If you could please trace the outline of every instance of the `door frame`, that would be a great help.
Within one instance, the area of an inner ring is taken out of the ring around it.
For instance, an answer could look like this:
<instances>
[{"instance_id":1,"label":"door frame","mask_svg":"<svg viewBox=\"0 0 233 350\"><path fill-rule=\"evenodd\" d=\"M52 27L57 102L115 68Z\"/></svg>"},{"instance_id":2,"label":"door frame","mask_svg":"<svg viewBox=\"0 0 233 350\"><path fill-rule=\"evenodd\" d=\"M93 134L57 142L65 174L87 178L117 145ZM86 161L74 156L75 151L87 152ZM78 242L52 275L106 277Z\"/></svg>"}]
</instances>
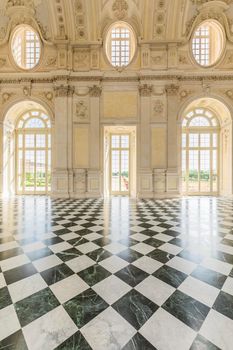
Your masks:
<instances>
[{"instance_id":1,"label":"door frame","mask_svg":"<svg viewBox=\"0 0 233 350\"><path fill-rule=\"evenodd\" d=\"M110 135L110 150L109 154L110 160L109 165L110 163L109 172L109 191L110 195L115 195L128 196L130 195L131 181L131 170L130 172L131 166L131 134L128 132L111 132ZM112 191L112 150L118 150L119 152L119 163L120 167L119 171L120 175L119 179L120 189L121 187L121 151L127 150L129 153L128 161L129 169L128 168L129 176L128 175L129 182L128 191ZM112 136L123 136L121 135L125 135L129 137L129 147L127 148L122 148L121 145L121 140L120 143L120 147L118 148L112 148Z\"/></svg>"}]
</instances>

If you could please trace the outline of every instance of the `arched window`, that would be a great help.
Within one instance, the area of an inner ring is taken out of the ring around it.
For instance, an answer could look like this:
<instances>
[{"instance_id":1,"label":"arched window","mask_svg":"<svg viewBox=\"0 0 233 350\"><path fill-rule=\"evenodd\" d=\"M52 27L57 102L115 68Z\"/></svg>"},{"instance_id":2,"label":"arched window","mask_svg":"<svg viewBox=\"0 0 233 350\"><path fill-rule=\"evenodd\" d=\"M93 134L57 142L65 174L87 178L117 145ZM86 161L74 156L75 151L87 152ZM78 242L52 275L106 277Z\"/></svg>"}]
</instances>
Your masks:
<instances>
[{"instance_id":1,"label":"arched window","mask_svg":"<svg viewBox=\"0 0 233 350\"><path fill-rule=\"evenodd\" d=\"M18 194L47 194L51 189L51 123L49 118L43 111L29 111L21 116L18 121L16 127L16 151L17 167L16 165L17 191Z\"/></svg>"},{"instance_id":2,"label":"arched window","mask_svg":"<svg viewBox=\"0 0 233 350\"><path fill-rule=\"evenodd\" d=\"M182 189L184 193L201 194L214 194L218 193L218 180L219 176L218 169L219 158L218 154L219 144L219 122L213 112L204 108L197 108L187 113L183 120L182 127Z\"/></svg>"},{"instance_id":3,"label":"arched window","mask_svg":"<svg viewBox=\"0 0 233 350\"><path fill-rule=\"evenodd\" d=\"M38 35L31 27L26 25L22 25L17 28L13 34L11 44L12 54L15 62L20 68L27 69L31 69L35 67L39 63L41 52L41 45L40 40Z\"/></svg>"},{"instance_id":4,"label":"arched window","mask_svg":"<svg viewBox=\"0 0 233 350\"><path fill-rule=\"evenodd\" d=\"M213 65L218 61L222 54L224 47L224 32L222 26L217 22L212 20L208 20L199 25L195 31L192 40L192 51L194 58L199 65L206 67Z\"/></svg>"},{"instance_id":5,"label":"arched window","mask_svg":"<svg viewBox=\"0 0 233 350\"><path fill-rule=\"evenodd\" d=\"M119 22L110 27L106 39L106 53L109 61L112 65L116 67L120 67L127 66L132 60L134 56L136 48L136 42L134 33L131 27L127 24L123 22Z\"/></svg>"}]
</instances>

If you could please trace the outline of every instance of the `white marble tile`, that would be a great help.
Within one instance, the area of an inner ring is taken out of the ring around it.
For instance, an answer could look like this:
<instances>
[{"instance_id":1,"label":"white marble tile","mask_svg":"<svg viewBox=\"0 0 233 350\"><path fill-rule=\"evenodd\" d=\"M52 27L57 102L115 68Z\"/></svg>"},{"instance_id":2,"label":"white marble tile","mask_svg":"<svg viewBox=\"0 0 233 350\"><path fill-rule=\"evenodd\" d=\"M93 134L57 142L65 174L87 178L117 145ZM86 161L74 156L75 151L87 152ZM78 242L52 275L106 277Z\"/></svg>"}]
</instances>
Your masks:
<instances>
[{"instance_id":1,"label":"white marble tile","mask_svg":"<svg viewBox=\"0 0 233 350\"><path fill-rule=\"evenodd\" d=\"M63 263L61 259L60 259L55 255L51 255L46 257L45 257L32 262L35 267L39 273L50 268L54 267Z\"/></svg>"},{"instance_id":2,"label":"white marble tile","mask_svg":"<svg viewBox=\"0 0 233 350\"><path fill-rule=\"evenodd\" d=\"M0 264L1 268L3 272L4 272L11 269L21 266L30 262L29 258L24 254L22 254L17 256L1 261Z\"/></svg>"},{"instance_id":3,"label":"white marble tile","mask_svg":"<svg viewBox=\"0 0 233 350\"><path fill-rule=\"evenodd\" d=\"M225 253L233 255L233 247L223 244L220 243L217 247L217 249Z\"/></svg>"},{"instance_id":4,"label":"white marble tile","mask_svg":"<svg viewBox=\"0 0 233 350\"><path fill-rule=\"evenodd\" d=\"M200 334L223 350L232 350L233 338L233 320L221 314L214 310L210 310L210 311L205 320L199 332Z\"/></svg>"},{"instance_id":5,"label":"white marble tile","mask_svg":"<svg viewBox=\"0 0 233 350\"><path fill-rule=\"evenodd\" d=\"M110 257L99 262L99 266L100 265L109 271L109 272L114 273L115 273L120 270L129 265L130 264L126 261L117 256L114 255Z\"/></svg>"},{"instance_id":6,"label":"white marble tile","mask_svg":"<svg viewBox=\"0 0 233 350\"><path fill-rule=\"evenodd\" d=\"M177 256L174 257L165 264L176 269L184 273L189 275L190 274L194 271L197 266L198 265L192 262Z\"/></svg>"},{"instance_id":7,"label":"white marble tile","mask_svg":"<svg viewBox=\"0 0 233 350\"><path fill-rule=\"evenodd\" d=\"M127 247L121 244L116 242L117 243L110 243L110 244L103 247L106 250L113 254L117 254L127 249Z\"/></svg>"},{"instance_id":8,"label":"white marble tile","mask_svg":"<svg viewBox=\"0 0 233 350\"><path fill-rule=\"evenodd\" d=\"M156 348L160 350L189 350L196 336L196 332L195 332L189 327L166 311L161 308L143 325L139 332Z\"/></svg>"},{"instance_id":9,"label":"white marble tile","mask_svg":"<svg viewBox=\"0 0 233 350\"><path fill-rule=\"evenodd\" d=\"M90 240L88 241L93 241L100 238L103 238L103 236L95 232L91 233L90 233L86 235L85 234L85 239Z\"/></svg>"},{"instance_id":10,"label":"white marble tile","mask_svg":"<svg viewBox=\"0 0 233 350\"><path fill-rule=\"evenodd\" d=\"M29 350L50 350L55 348L71 336L78 330L76 326L72 320L61 305L53 310L39 318L23 328L23 333Z\"/></svg>"},{"instance_id":11,"label":"white marble tile","mask_svg":"<svg viewBox=\"0 0 233 350\"><path fill-rule=\"evenodd\" d=\"M132 263L132 265L133 265L146 272L150 274L154 273L157 270L162 266L164 265L158 261L155 260L149 257L145 256L142 257Z\"/></svg>"},{"instance_id":12,"label":"white marble tile","mask_svg":"<svg viewBox=\"0 0 233 350\"><path fill-rule=\"evenodd\" d=\"M99 249L100 247L96 244L92 242L89 242L76 246L76 250L77 248L81 253L86 254L95 250Z\"/></svg>"},{"instance_id":13,"label":"white marble tile","mask_svg":"<svg viewBox=\"0 0 233 350\"><path fill-rule=\"evenodd\" d=\"M149 253L155 249L155 248L150 245L146 244L141 242L142 243L139 243L135 245L130 247L131 249L136 251L140 253L145 255Z\"/></svg>"},{"instance_id":14,"label":"white marble tile","mask_svg":"<svg viewBox=\"0 0 233 350\"><path fill-rule=\"evenodd\" d=\"M165 243L165 244L159 247L159 249L169 253L170 254L176 255L180 253L180 252L184 249L180 247L169 243Z\"/></svg>"},{"instance_id":15,"label":"white marble tile","mask_svg":"<svg viewBox=\"0 0 233 350\"><path fill-rule=\"evenodd\" d=\"M22 247L25 253L26 252L30 252L45 248L47 246L41 242L36 242L34 243L33 243L26 245Z\"/></svg>"},{"instance_id":16,"label":"white marble tile","mask_svg":"<svg viewBox=\"0 0 233 350\"><path fill-rule=\"evenodd\" d=\"M154 238L165 242L169 242L171 240L175 238L169 235L167 235L163 233L158 233L160 234L155 235Z\"/></svg>"},{"instance_id":17,"label":"white marble tile","mask_svg":"<svg viewBox=\"0 0 233 350\"><path fill-rule=\"evenodd\" d=\"M76 238L80 237L79 235L73 232L72 232L65 234L58 236L65 241L71 240Z\"/></svg>"},{"instance_id":18,"label":"white marble tile","mask_svg":"<svg viewBox=\"0 0 233 350\"><path fill-rule=\"evenodd\" d=\"M146 235L139 233L135 233L137 234L134 234L130 236L131 238L140 242L144 242L143 241L148 239L149 237Z\"/></svg>"},{"instance_id":19,"label":"white marble tile","mask_svg":"<svg viewBox=\"0 0 233 350\"><path fill-rule=\"evenodd\" d=\"M122 297L124 295L131 290L131 287L116 276L112 275L92 287L92 289L104 299L108 304L112 304Z\"/></svg>"},{"instance_id":20,"label":"white marble tile","mask_svg":"<svg viewBox=\"0 0 233 350\"><path fill-rule=\"evenodd\" d=\"M175 292L175 288L174 288L166 283L158 279L153 276L150 276L147 278L135 287L135 289L159 306L163 305L166 300Z\"/></svg>"},{"instance_id":21,"label":"white marble tile","mask_svg":"<svg viewBox=\"0 0 233 350\"><path fill-rule=\"evenodd\" d=\"M188 295L206 305L210 307L212 307L219 293L219 289L216 288L191 276L189 276L178 288L180 291Z\"/></svg>"},{"instance_id":22,"label":"white marble tile","mask_svg":"<svg viewBox=\"0 0 233 350\"><path fill-rule=\"evenodd\" d=\"M3 273L0 273L0 289L6 286L5 278L4 277Z\"/></svg>"},{"instance_id":23,"label":"white marble tile","mask_svg":"<svg viewBox=\"0 0 233 350\"><path fill-rule=\"evenodd\" d=\"M15 241L10 241L12 242L8 242L6 243L0 244L0 252L6 251L12 249L19 247L19 244Z\"/></svg>"},{"instance_id":24,"label":"white marble tile","mask_svg":"<svg viewBox=\"0 0 233 350\"><path fill-rule=\"evenodd\" d=\"M150 228L150 230L160 233L161 233L167 230L168 229L158 226L154 226Z\"/></svg>"},{"instance_id":25,"label":"white marble tile","mask_svg":"<svg viewBox=\"0 0 233 350\"><path fill-rule=\"evenodd\" d=\"M50 288L53 292L61 304L71 299L84 291L89 288L89 285L85 282L78 276L75 274L56 283L51 286L50 287Z\"/></svg>"},{"instance_id":26,"label":"white marble tile","mask_svg":"<svg viewBox=\"0 0 233 350\"><path fill-rule=\"evenodd\" d=\"M82 328L81 327L81 332L85 337L93 350L119 350L123 348L128 342L136 333L136 330L124 319L114 310L110 307L104 311L87 324Z\"/></svg>"},{"instance_id":27,"label":"white marble tile","mask_svg":"<svg viewBox=\"0 0 233 350\"><path fill-rule=\"evenodd\" d=\"M75 273L79 272L95 264L95 261L94 261L87 256L83 255L73 259L66 262L66 265L70 267Z\"/></svg>"},{"instance_id":28,"label":"white marble tile","mask_svg":"<svg viewBox=\"0 0 233 350\"><path fill-rule=\"evenodd\" d=\"M223 291L229 294L233 295L233 278L229 277L228 277L225 282L222 288Z\"/></svg>"},{"instance_id":29,"label":"white marble tile","mask_svg":"<svg viewBox=\"0 0 233 350\"><path fill-rule=\"evenodd\" d=\"M88 229L94 232L102 231L103 229L103 227L101 226L93 226Z\"/></svg>"},{"instance_id":30,"label":"white marble tile","mask_svg":"<svg viewBox=\"0 0 233 350\"><path fill-rule=\"evenodd\" d=\"M58 253L63 251L66 250L73 248L73 246L67 242L62 242L52 245L49 246L49 247L54 253Z\"/></svg>"},{"instance_id":31,"label":"white marble tile","mask_svg":"<svg viewBox=\"0 0 233 350\"><path fill-rule=\"evenodd\" d=\"M13 305L10 305L0 310L0 341L5 338L19 330L21 327L16 313Z\"/></svg>"},{"instance_id":32,"label":"white marble tile","mask_svg":"<svg viewBox=\"0 0 233 350\"><path fill-rule=\"evenodd\" d=\"M47 285L44 280L40 275L41 274L35 274L31 276L14 283L9 285L8 287L13 303L14 303L27 297L47 287Z\"/></svg>"},{"instance_id":33,"label":"white marble tile","mask_svg":"<svg viewBox=\"0 0 233 350\"><path fill-rule=\"evenodd\" d=\"M144 229L146 228L144 228L140 226L134 226L130 228L130 232L131 231L139 233L146 230Z\"/></svg>"},{"instance_id":34,"label":"white marble tile","mask_svg":"<svg viewBox=\"0 0 233 350\"><path fill-rule=\"evenodd\" d=\"M232 265L228 263L220 261L220 260L209 257L209 258L204 259L204 261L200 264L203 266L207 268L215 271L228 276L232 269Z\"/></svg>"}]
</instances>

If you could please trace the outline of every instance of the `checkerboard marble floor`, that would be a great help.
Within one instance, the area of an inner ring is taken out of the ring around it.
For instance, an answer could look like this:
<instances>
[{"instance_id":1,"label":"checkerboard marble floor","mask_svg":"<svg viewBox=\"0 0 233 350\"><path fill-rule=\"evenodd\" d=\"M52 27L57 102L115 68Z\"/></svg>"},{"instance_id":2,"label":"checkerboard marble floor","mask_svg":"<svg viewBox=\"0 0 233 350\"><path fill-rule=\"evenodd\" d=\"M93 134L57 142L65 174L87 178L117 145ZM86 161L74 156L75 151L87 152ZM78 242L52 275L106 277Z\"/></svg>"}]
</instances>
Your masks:
<instances>
[{"instance_id":1,"label":"checkerboard marble floor","mask_svg":"<svg viewBox=\"0 0 233 350\"><path fill-rule=\"evenodd\" d=\"M47 197L18 197L0 201L0 349L31 350L61 349L100 350L174 350L233 349L233 200L218 198L199 197L168 200L136 200L118 197L107 200L98 199L78 200L53 200Z\"/></svg>"}]
</instances>

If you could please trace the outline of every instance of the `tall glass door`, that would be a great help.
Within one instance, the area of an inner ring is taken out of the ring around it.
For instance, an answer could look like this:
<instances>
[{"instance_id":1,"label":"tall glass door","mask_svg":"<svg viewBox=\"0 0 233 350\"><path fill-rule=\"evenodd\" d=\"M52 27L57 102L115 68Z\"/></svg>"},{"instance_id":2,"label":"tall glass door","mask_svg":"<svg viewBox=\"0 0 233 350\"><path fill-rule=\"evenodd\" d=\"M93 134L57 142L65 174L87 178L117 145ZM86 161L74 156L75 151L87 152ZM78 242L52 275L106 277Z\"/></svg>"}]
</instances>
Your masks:
<instances>
[{"instance_id":1,"label":"tall glass door","mask_svg":"<svg viewBox=\"0 0 233 350\"><path fill-rule=\"evenodd\" d=\"M130 134L111 134L111 154L110 152L111 159L110 174L110 178L111 194L121 194L125 195L129 194L130 190Z\"/></svg>"},{"instance_id":2,"label":"tall glass door","mask_svg":"<svg viewBox=\"0 0 233 350\"><path fill-rule=\"evenodd\" d=\"M183 193L194 194L217 194L218 190L218 134L215 132L192 132L183 134L182 147L182 165Z\"/></svg>"}]
</instances>

